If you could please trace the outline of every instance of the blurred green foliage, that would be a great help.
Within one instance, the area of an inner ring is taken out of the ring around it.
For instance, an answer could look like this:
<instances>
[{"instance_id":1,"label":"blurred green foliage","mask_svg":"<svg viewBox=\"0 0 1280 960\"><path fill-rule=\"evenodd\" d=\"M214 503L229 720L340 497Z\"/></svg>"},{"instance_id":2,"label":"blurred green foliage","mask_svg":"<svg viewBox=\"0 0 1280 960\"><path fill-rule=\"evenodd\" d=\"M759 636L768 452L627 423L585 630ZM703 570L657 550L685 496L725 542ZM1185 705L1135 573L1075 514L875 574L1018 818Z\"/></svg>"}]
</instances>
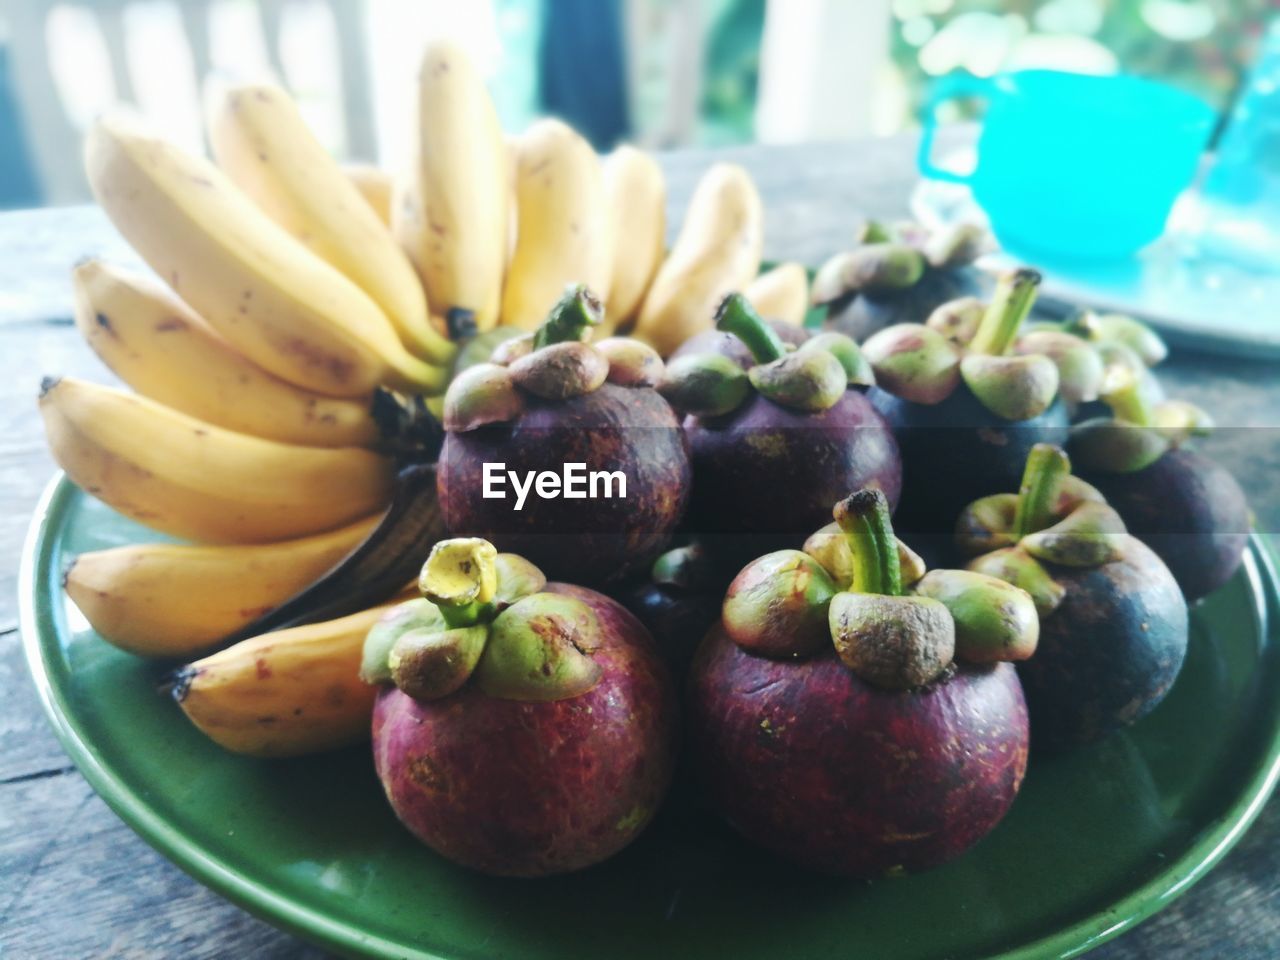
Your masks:
<instances>
[{"instance_id":1,"label":"blurred green foliage","mask_svg":"<svg viewBox=\"0 0 1280 960\"><path fill-rule=\"evenodd\" d=\"M986 75L1001 69L1039 66L1088 72L1122 71L1167 81L1196 93L1222 109L1227 106L1248 68L1268 20L1280 14L1278 0L893 0L893 57L913 114L926 94L930 78L959 68Z\"/></svg>"}]
</instances>

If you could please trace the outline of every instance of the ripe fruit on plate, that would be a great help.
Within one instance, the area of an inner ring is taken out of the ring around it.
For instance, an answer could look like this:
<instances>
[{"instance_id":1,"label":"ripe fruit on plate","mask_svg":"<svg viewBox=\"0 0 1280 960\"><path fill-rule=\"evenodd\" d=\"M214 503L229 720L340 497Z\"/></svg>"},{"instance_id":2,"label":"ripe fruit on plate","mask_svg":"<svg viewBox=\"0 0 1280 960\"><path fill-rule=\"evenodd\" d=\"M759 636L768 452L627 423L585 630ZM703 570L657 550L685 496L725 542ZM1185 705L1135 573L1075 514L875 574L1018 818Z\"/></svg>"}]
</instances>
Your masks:
<instances>
[{"instance_id":1,"label":"ripe fruit on plate","mask_svg":"<svg viewBox=\"0 0 1280 960\"><path fill-rule=\"evenodd\" d=\"M1154 553L1126 531L1123 522L1095 488L1070 475L1070 463L1060 448L1038 444L1030 454L1020 491L981 498L964 511L957 528L958 546L971 559L968 569L999 577L1024 589L1034 598L1041 621L1040 645L1034 657L1019 665L1037 744L1056 748L1091 742L1146 715L1163 700L1181 669L1188 641L1187 606L1171 573Z\"/></svg>"},{"instance_id":2,"label":"ripe fruit on plate","mask_svg":"<svg viewBox=\"0 0 1280 960\"><path fill-rule=\"evenodd\" d=\"M901 476L897 445L883 417L874 409L864 392L872 372L851 340L837 333L820 334L790 352L773 327L761 319L739 293L725 298L716 317L719 330L738 338L754 358L748 371L717 347L703 354L683 353L669 364L660 389L685 416L684 429L689 441L694 473L694 491L685 528L720 554L734 557L738 563L773 546L794 543L829 516L830 504L849 490L871 485L883 490L891 505L897 502Z\"/></svg>"},{"instance_id":3,"label":"ripe fruit on plate","mask_svg":"<svg viewBox=\"0 0 1280 960\"><path fill-rule=\"evenodd\" d=\"M643 627L618 604L593 590L545 581L539 569L516 555L500 554L485 540L463 539L437 543L422 571L423 600L412 601L369 634L365 654L365 678L379 684L372 728L375 767L393 809L408 829L443 856L481 872L510 876L542 876L580 869L605 859L634 839L653 817L671 779L676 741L675 699L671 681Z\"/></svg>"},{"instance_id":4,"label":"ripe fruit on plate","mask_svg":"<svg viewBox=\"0 0 1280 960\"><path fill-rule=\"evenodd\" d=\"M696 766L718 811L744 836L784 857L825 872L866 877L929 868L957 856L993 829L1014 801L1026 768L1028 740L1026 706L1012 660L1035 650L1037 624L1034 606L1027 594L993 578L961 571L924 571L918 557L904 550L893 535L883 494L865 489L836 505L837 531L824 531L801 550L783 550L761 557L742 570L725 596L721 623L709 633L695 659L689 681L689 732Z\"/></svg>"}]
</instances>

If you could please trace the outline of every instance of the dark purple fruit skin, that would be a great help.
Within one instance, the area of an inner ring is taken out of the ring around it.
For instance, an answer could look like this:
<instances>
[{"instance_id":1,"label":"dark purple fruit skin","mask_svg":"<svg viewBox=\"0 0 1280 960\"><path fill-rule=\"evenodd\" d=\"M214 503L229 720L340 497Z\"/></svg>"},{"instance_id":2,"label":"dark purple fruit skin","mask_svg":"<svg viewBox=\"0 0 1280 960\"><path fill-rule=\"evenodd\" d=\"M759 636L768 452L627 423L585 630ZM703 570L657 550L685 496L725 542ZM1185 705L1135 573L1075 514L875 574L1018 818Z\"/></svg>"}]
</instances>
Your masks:
<instances>
[{"instance_id":1,"label":"dark purple fruit skin","mask_svg":"<svg viewBox=\"0 0 1280 960\"><path fill-rule=\"evenodd\" d=\"M963 382L948 398L936 405L916 404L874 387L868 393L871 402L891 426L901 451L903 478L901 511L895 515L894 527L905 534L950 536L963 507L982 496L1018 490L1031 447L1038 443L1066 444L1069 414L1059 398L1041 415L1024 421L1008 421L983 406Z\"/></svg>"},{"instance_id":2,"label":"dark purple fruit skin","mask_svg":"<svg viewBox=\"0 0 1280 960\"><path fill-rule=\"evenodd\" d=\"M822 872L869 878L893 869L924 870L956 857L981 839L1002 819L1016 796L1026 769L1029 736L1026 706L1013 665L961 666L946 679L919 690L892 693L865 684L829 651L804 662L770 660L744 652L717 627L708 634L694 661L688 683L689 734L694 760L715 807L746 838L788 859Z\"/></svg>"},{"instance_id":3,"label":"dark purple fruit skin","mask_svg":"<svg viewBox=\"0 0 1280 960\"><path fill-rule=\"evenodd\" d=\"M1090 568L1071 568L1045 563L1050 575L1067 589L1059 607L1041 620L1040 639L1034 656L1018 665L1030 712L1031 727L1037 748L1059 749L1093 742L1145 716L1159 704L1175 681L1184 659L1188 640L1188 616L1185 601L1171 573L1156 554L1132 536L1124 536L1121 559Z\"/></svg>"},{"instance_id":4,"label":"dark purple fruit skin","mask_svg":"<svg viewBox=\"0 0 1280 960\"><path fill-rule=\"evenodd\" d=\"M599 619L601 647L591 655L604 671L598 686L578 697L551 703L519 702L488 697L470 684L440 701L418 702L391 686L381 692L375 705L372 731L375 768L397 817L423 842L450 860L487 874L530 877L575 871L606 859L637 837L659 806L672 778L677 737L676 699L670 676L642 625L619 604L595 592L563 584L549 584L548 591L575 597L590 605Z\"/></svg>"},{"instance_id":5,"label":"dark purple fruit skin","mask_svg":"<svg viewBox=\"0 0 1280 960\"><path fill-rule=\"evenodd\" d=\"M1123 519L1128 531L1152 548L1171 570L1188 602L1196 601L1224 585L1240 567L1251 524L1245 494L1231 473L1214 462L1188 449L1169 451L1145 469L1128 474L1085 472L1082 477L1097 487Z\"/></svg>"},{"instance_id":6,"label":"dark purple fruit skin","mask_svg":"<svg viewBox=\"0 0 1280 960\"><path fill-rule=\"evenodd\" d=\"M745 370L757 363L744 343L736 335L712 329L698 334L685 341L668 359L668 363L684 356L713 353L725 356L735 361ZM777 333L784 343L798 346L810 338L813 332L802 327L775 320L766 320L767 324Z\"/></svg>"},{"instance_id":7,"label":"dark purple fruit skin","mask_svg":"<svg viewBox=\"0 0 1280 960\"><path fill-rule=\"evenodd\" d=\"M961 297L979 295L983 290L973 269L941 269L927 268L919 283L903 291L876 296L857 295L841 299L830 306L824 328L850 335L860 343L871 335L889 326L900 323L924 323L935 309L942 304Z\"/></svg>"},{"instance_id":8,"label":"dark purple fruit skin","mask_svg":"<svg viewBox=\"0 0 1280 960\"><path fill-rule=\"evenodd\" d=\"M786 409L754 393L740 408L723 417L703 419L687 416L684 425L690 444L695 482L685 527L718 551L743 555L744 561L777 546L796 547L812 532L830 521L832 505L862 487L878 487L892 506L897 504L901 485L901 470L897 445L887 425L862 392L850 388L831 409L813 414Z\"/></svg>"},{"instance_id":9,"label":"dark purple fruit skin","mask_svg":"<svg viewBox=\"0 0 1280 960\"><path fill-rule=\"evenodd\" d=\"M720 617L723 593L692 592L670 585L648 582L632 587L619 599L641 622L653 637L664 660L678 680L683 677L703 636Z\"/></svg>"},{"instance_id":10,"label":"dark purple fruit skin","mask_svg":"<svg viewBox=\"0 0 1280 960\"><path fill-rule=\"evenodd\" d=\"M683 515L691 486L691 469L686 439L668 403L651 388L626 388L607 383L594 392L564 401L531 400L517 422L447 435L440 455L437 490L450 536L483 536L502 550L524 555L552 578L598 585L625 577L629 570L644 565L663 549ZM482 498L484 462L506 463L506 470L563 472L565 462L585 463L587 471L622 471L627 479L627 498L541 499L532 490L520 512L515 511L512 484L506 483L507 500Z\"/></svg>"}]
</instances>

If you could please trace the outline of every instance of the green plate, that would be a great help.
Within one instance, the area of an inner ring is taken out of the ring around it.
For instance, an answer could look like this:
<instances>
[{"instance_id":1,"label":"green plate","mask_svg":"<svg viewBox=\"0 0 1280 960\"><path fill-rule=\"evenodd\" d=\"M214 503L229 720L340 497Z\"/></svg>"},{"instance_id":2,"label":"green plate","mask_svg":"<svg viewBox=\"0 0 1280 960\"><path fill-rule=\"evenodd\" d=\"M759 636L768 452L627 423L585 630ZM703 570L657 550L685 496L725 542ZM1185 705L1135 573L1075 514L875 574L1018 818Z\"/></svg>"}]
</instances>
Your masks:
<instances>
[{"instance_id":1,"label":"green plate","mask_svg":"<svg viewBox=\"0 0 1280 960\"><path fill-rule=\"evenodd\" d=\"M1132 730L1060 760L1034 760L1021 795L1004 823L959 861L922 876L857 884L804 874L753 850L680 794L636 844L608 863L575 876L540 881L494 880L454 867L415 842L393 819L374 776L367 748L288 762L255 761L226 754L202 737L154 687L163 669L117 651L95 636L60 590L60 573L70 555L148 537L147 533L59 480L51 485L36 515L25 555L21 588L23 636L32 672L55 730L86 778L128 824L190 874L260 916L344 954L383 958L567 958L862 956L882 959L1076 956L1156 912L1207 872L1248 827L1270 793L1280 769L1280 604L1272 559L1256 537L1237 578L1194 612L1192 642L1184 671L1164 705Z\"/></svg>"}]
</instances>

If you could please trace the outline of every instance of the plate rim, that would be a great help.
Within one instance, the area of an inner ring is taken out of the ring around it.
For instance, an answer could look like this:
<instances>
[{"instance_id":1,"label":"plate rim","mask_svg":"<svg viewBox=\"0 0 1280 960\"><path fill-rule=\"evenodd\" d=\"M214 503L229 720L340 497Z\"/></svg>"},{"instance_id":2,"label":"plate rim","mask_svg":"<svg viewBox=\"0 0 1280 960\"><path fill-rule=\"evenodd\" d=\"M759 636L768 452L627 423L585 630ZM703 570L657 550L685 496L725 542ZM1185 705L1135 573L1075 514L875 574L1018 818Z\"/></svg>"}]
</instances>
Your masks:
<instances>
[{"instance_id":1,"label":"plate rim","mask_svg":"<svg viewBox=\"0 0 1280 960\"><path fill-rule=\"evenodd\" d=\"M62 748L91 787L117 816L150 846L198 882L261 919L308 941L350 956L391 960L451 960L441 954L386 939L325 915L238 872L209 855L140 799L100 758L58 684L53 679L43 653L47 639L40 622L39 572L47 565L54 540L48 534L62 519L74 498L86 496L58 470L46 485L36 506L23 544L18 574L19 632L24 654L42 709ZM1280 780L1280 706L1271 707L1271 741L1260 762L1251 766L1226 815L1213 819L1184 852L1129 892L1091 911L1077 921L1002 952L987 955L983 960L1024 960L1077 957L1130 930L1170 904L1211 871L1252 826ZM1256 564L1253 577L1268 620L1280 607L1280 580L1275 549L1261 533L1249 533L1249 550Z\"/></svg>"}]
</instances>

